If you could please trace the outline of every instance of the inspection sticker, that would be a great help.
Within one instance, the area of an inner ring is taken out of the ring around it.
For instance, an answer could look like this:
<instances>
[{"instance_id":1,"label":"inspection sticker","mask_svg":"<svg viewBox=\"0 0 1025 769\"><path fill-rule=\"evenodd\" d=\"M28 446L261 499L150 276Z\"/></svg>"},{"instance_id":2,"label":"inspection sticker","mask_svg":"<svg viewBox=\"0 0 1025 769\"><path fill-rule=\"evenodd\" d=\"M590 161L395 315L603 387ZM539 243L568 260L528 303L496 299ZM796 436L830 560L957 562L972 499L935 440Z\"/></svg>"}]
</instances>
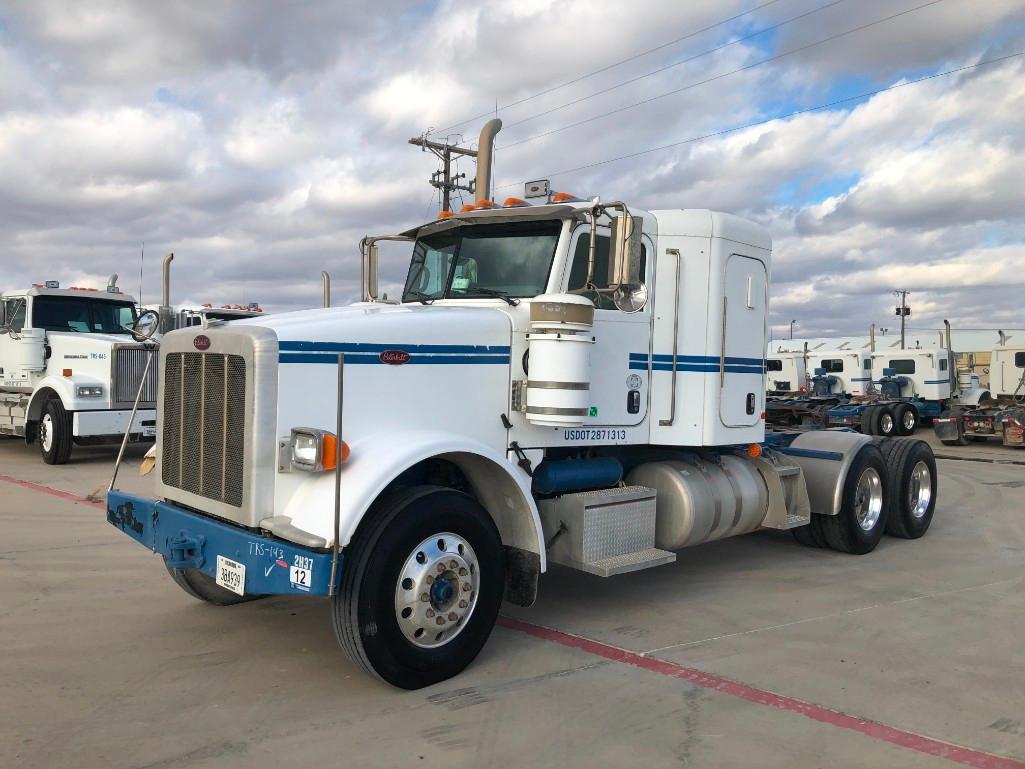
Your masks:
<instances>
[{"instance_id":1,"label":"inspection sticker","mask_svg":"<svg viewBox=\"0 0 1025 769\"><path fill-rule=\"evenodd\" d=\"M293 587L308 591L310 590L312 583L313 560L311 557L299 555L293 555L293 562L289 570L290 581Z\"/></svg>"},{"instance_id":2,"label":"inspection sticker","mask_svg":"<svg viewBox=\"0 0 1025 769\"><path fill-rule=\"evenodd\" d=\"M218 585L241 596L245 594L245 565L217 554L215 580Z\"/></svg>"}]
</instances>

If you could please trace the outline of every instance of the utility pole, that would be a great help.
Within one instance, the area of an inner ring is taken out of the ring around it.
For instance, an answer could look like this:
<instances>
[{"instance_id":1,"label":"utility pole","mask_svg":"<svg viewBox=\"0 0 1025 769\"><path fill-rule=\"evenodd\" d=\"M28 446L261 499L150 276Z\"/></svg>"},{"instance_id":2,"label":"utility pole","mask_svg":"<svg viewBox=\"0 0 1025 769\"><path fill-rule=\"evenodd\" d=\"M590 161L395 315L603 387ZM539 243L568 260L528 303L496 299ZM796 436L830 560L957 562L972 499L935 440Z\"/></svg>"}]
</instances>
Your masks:
<instances>
[{"instance_id":1,"label":"utility pole","mask_svg":"<svg viewBox=\"0 0 1025 769\"><path fill-rule=\"evenodd\" d=\"M461 190L473 193L475 185L472 180L466 185L459 184L459 179L467 177L464 173L452 175L452 155L458 155L477 158L477 152L448 142L438 142L429 140L426 134L409 139L410 144L421 147L425 151L430 151L440 159L443 165L442 169L433 173L429 183L434 187L442 191L442 198L443 210L451 210L451 192Z\"/></svg>"},{"instance_id":2,"label":"utility pole","mask_svg":"<svg viewBox=\"0 0 1025 769\"><path fill-rule=\"evenodd\" d=\"M900 348L905 350L905 329L906 317L910 316L911 310L906 303L906 298L910 291L906 289L899 289L894 291L895 295L900 297L900 306L896 307L895 314L900 317L901 328L900 333Z\"/></svg>"}]
</instances>

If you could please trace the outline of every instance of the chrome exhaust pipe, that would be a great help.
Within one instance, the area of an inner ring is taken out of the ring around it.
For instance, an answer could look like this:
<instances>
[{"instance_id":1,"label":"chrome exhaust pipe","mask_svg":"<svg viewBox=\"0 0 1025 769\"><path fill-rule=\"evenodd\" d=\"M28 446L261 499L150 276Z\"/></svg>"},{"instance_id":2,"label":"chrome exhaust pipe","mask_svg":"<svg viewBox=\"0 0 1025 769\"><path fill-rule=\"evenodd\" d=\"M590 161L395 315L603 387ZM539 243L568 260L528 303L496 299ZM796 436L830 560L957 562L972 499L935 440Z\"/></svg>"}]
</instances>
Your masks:
<instances>
[{"instance_id":1,"label":"chrome exhaust pipe","mask_svg":"<svg viewBox=\"0 0 1025 769\"><path fill-rule=\"evenodd\" d=\"M161 333L166 333L174 329L172 306L170 304L170 265L174 257L173 253L166 254L162 261L162 301L159 311L159 315L160 321L159 325Z\"/></svg>"},{"instance_id":2,"label":"chrome exhaust pipe","mask_svg":"<svg viewBox=\"0 0 1025 769\"><path fill-rule=\"evenodd\" d=\"M330 276L327 271L322 270L321 273L322 278L323 294L322 302L324 308L329 308L331 305L331 287Z\"/></svg>"},{"instance_id":3,"label":"chrome exhaust pipe","mask_svg":"<svg viewBox=\"0 0 1025 769\"><path fill-rule=\"evenodd\" d=\"M477 166L474 192L478 201L491 199L492 169L495 137L502 127L502 120L495 118L488 121L483 127L479 136L477 155Z\"/></svg>"}]
</instances>

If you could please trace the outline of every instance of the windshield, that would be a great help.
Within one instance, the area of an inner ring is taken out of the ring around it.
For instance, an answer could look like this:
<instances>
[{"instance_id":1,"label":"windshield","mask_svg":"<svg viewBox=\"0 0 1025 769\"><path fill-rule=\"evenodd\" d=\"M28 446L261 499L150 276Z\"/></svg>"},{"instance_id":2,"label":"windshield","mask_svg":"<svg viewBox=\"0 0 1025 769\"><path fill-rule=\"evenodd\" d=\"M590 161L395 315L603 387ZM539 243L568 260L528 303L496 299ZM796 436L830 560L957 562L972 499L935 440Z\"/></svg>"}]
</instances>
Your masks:
<instances>
[{"instance_id":1,"label":"windshield","mask_svg":"<svg viewBox=\"0 0 1025 769\"><path fill-rule=\"evenodd\" d=\"M425 299L502 296L511 297L533 297L545 292L562 225L560 220L539 221L465 226L423 237L416 242L403 294L403 301L421 301Z\"/></svg>"},{"instance_id":2,"label":"windshield","mask_svg":"<svg viewBox=\"0 0 1025 769\"><path fill-rule=\"evenodd\" d=\"M52 331L90 333L125 334L129 333L123 326L133 322L136 318L135 306L130 303L100 301L74 297L36 296L32 303L32 327Z\"/></svg>"}]
</instances>

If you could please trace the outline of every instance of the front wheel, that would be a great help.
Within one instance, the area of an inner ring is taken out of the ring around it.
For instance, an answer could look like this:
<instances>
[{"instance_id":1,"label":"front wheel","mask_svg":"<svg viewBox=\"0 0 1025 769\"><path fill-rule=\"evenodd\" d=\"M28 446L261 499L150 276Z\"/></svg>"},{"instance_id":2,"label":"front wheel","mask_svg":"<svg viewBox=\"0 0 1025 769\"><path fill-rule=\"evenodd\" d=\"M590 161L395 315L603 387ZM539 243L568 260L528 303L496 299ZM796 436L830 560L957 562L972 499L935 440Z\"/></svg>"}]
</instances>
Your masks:
<instances>
[{"instance_id":1,"label":"front wheel","mask_svg":"<svg viewBox=\"0 0 1025 769\"><path fill-rule=\"evenodd\" d=\"M37 439L43 461L51 465L64 464L68 462L72 450L73 438L72 416L68 413L59 399L53 398L45 403L38 427Z\"/></svg>"},{"instance_id":2,"label":"front wheel","mask_svg":"<svg viewBox=\"0 0 1025 769\"><path fill-rule=\"evenodd\" d=\"M504 589L504 553L498 531L488 513L470 496L447 488L422 486L400 490L370 514L374 517L359 531L347 551L341 587L333 602L333 622L336 636L349 657L366 671L399 688L416 689L447 679L461 672L479 653L495 625Z\"/></svg>"}]
</instances>

